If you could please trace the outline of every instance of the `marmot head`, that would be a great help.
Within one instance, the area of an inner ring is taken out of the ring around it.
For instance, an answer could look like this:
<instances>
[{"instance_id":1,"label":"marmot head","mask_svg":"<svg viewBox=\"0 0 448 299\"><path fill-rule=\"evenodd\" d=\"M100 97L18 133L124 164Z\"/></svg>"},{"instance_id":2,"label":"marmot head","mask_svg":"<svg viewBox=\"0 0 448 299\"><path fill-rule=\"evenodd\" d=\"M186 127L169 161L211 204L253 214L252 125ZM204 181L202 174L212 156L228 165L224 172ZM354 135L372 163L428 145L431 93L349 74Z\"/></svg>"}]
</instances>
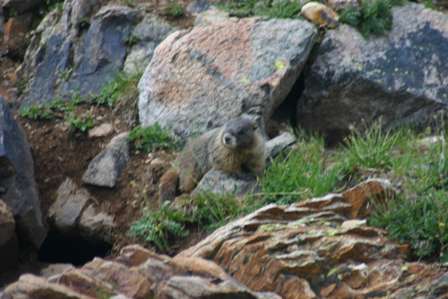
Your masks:
<instances>
[{"instance_id":1,"label":"marmot head","mask_svg":"<svg viewBox=\"0 0 448 299\"><path fill-rule=\"evenodd\" d=\"M246 117L239 117L228 122L224 125L223 130L221 136L221 142L226 148L233 149L250 148L254 141L254 134L257 128L256 122Z\"/></svg>"}]
</instances>

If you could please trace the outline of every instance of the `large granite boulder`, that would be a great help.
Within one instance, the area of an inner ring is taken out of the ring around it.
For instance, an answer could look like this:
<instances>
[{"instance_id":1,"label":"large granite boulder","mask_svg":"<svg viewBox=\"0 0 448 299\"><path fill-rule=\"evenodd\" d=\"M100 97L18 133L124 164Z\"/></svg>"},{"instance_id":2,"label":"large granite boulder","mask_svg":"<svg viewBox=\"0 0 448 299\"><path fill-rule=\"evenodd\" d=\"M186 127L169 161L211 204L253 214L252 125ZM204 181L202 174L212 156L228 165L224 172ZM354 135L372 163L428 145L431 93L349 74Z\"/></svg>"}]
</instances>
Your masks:
<instances>
[{"instance_id":1,"label":"large granite boulder","mask_svg":"<svg viewBox=\"0 0 448 299\"><path fill-rule=\"evenodd\" d=\"M46 230L42 221L42 216L39 199L34 178L34 165L29 145L23 131L16 122L2 98L0 96L0 196L10 208L15 218L19 235L36 247L40 246L46 235Z\"/></svg>"},{"instance_id":2,"label":"large granite boulder","mask_svg":"<svg viewBox=\"0 0 448 299\"><path fill-rule=\"evenodd\" d=\"M31 41L25 55L24 62L19 73L22 81L27 83L24 94L21 98L23 104L47 102L56 97L69 98L75 93L82 95L98 94L103 86L115 78L119 72L123 70L126 60L130 60L129 65L135 64L140 65L147 63L147 57L160 41L168 34L169 28L165 23L159 24L157 18L150 18L143 10L122 5L109 4L102 6L106 1L75 0L65 0L62 13L55 10L49 13L31 35ZM143 55L137 54L143 51Z\"/></svg>"},{"instance_id":3,"label":"large granite boulder","mask_svg":"<svg viewBox=\"0 0 448 299\"><path fill-rule=\"evenodd\" d=\"M316 58L305 78L305 88L297 109L297 117L299 124L306 128L320 131L328 135L344 135L351 125L356 126L363 121L369 124L381 117L384 125L390 127L404 123L421 124L430 120L436 111L445 110L448 103L448 15L426 8L422 5L408 4L393 9L393 28L388 34L382 37L365 39L353 28L343 25L336 30L327 32L317 52Z\"/></svg>"},{"instance_id":4,"label":"large granite boulder","mask_svg":"<svg viewBox=\"0 0 448 299\"><path fill-rule=\"evenodd\" d=\"M157 48L152 59L139 83L139 116L143 127L157 123L183 138L223 125L225 121L244 113L255 116L263 125L288 94L302 70L314 42L317 31L313 25L301 20L282 20L278 19L266 20L255 18L241 19L223 17L208 19L190 30L177 31L168 36Z\"/></svg>"}]
</instances>

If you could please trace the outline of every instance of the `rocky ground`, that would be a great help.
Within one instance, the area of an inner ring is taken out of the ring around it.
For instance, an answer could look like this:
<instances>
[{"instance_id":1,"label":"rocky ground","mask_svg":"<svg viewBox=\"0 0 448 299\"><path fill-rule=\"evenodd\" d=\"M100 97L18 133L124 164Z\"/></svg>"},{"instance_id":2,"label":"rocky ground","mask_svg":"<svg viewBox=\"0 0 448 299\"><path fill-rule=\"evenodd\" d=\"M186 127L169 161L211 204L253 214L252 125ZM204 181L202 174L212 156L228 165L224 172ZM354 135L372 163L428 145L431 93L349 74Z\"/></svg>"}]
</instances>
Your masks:
<instances>
[{"instance_id":1,"label":"rocky ground","mask_svg":"<svg viewBox=\"0 0 448 299\"><path fill-rule=\"evenodd\" d=\"M405 186L387 168L352 170L332 189L317 194L305 188L267 195L264 179L247 181L211 170L193 193L230 191L238 195L257 185L256 205L246 199L214 199L219 202L239 210L206 223L196 219L200 203L183 194L167 210L158 202L158 182L183 144L189 138L224 124L228 119L245 113L255 119L268 143L267 162L305 145L296 143L297 130L323 134L328 144L339 144L354 128L369 127L380 119L383 130L407 126L418 129L428 126L430 133L444 125L448 96L448 5L442 1L432 3L433 10L412 2L397 6L377 18L393 18L393 27L377 36L366 36L366 23L355 25L345 20L334 30L323 29L296 15L297 2L246 4L235 7L212 1L28 1L0 0L0 213L0 298L371 298L448 298L447 270L443 262L444 242L421 261L416 258L414 243L399 242L390 237L390 232L367 223L380 204L384 208ZM159 237L130 234L132 225L151 214L168 247L157 242ZM164 235L168 220L178 208L190 218L181 220L189 235ZM344 20L353 3L328 1ZM155 128L152 137L133 137L143 127ZM148 149L145 138L158 138L159 142ZM443 169L435 188L444 190ZM367 12L355 5L368 23ZM296 165L287 171L297 172L301 166ZM332 156L330 147L321 156ZM444 238L442 227L437 237ZM325 166L336 162L329 158Z\"/></svg>"}]
</instances>

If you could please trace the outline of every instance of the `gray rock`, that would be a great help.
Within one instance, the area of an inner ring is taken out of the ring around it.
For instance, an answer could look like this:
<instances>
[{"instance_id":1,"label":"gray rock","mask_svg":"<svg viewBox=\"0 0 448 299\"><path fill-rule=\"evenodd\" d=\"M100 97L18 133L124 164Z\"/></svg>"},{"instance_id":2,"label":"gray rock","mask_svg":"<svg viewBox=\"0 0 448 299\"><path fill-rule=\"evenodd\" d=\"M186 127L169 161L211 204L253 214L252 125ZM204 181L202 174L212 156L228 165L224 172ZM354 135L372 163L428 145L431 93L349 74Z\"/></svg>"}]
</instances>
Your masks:
<instances>
[{"instance_id":1,"label":"gray rock","mask_svg":"<svg viewBox=\"0 0 448 299\"><path fill-rule=\"evenodd\" d=\"M110 123L104 123L91 129L88 133L89 138L98 138L107 136L113 133L114 129L112 124Z\"/></svg>"},{"instance_id":2,"label":"gray rock","mask_svg":"<svg viewBox=\"0 0 448 299\"><path fill-rule=\"evenodd\" d=\"M272 159L276 157L276 156L290 147L296 142L296 138L293 133L285 132L270 140L266 143L266 148L267 158Z\"/></svg>"},{"instance_id":3,"label":"gray rock","mask_svg":"<svg viewBox=\"0 0 448 299\"><path fill-rule=\"evenodd\" d=\"M97 155L89 164L88 168L84 174L82 179L84 183L97 186L114 188L120 175L129 160L129 149L128 132L124 132L114 137L102 152Z\"/></svg>"},{"instance_id":4,"label":"gray rock","mask_svg":"<svg viewBox=\"0 0 448 299\"><path fill-rule=\"evenodd\" d=\"M61 18L52 12L44 19L32 36L20 73L27 84L24 95L21 99L23 105L38 102L46 102L57 96L68 98L76 91L82 96L90 94L97 94L104 85L112 80L123 67L127 53L127 41L134 27L141 17L138 11L125 6L108 5L95 12L98 8L94 1L80 0L67 1L64 4L64 10Z\"/></svg>"},{"instance_id":5,"label":"gray rock","mask_svg":"<svg viewBox=\"0 0 448 299\"><path fill-rule=\"evenodd\" d=\"M67 178L60 186L57 192L57 198L49 210L49 217L56 229L62 232L73 232L76 228L79 222L82 213L90 202L91 200L91 196L87 190L78 187L71 179Z\"/></svg>"},{"instance_id":6,"label":"gray rock","mask_svg":"<svg viewBox=\"0 0 448 299\"><path fill-rule=\"evenodd\" d=\"M305 88L297 109L297 118L300 125L309 129L318 130L326 135L343 135L348 132L350 125L357 126L364 120L367 125L381 117L384 126L393 127L404 123L421 124L431 120L436 111L445 110L448 103L448 15L433 10L425 9L423 5L408 4L393 9L393 30L383 37L365 39L353 28L343 25L336 30L328 31L319 48L315 61L305 78Z\"/></svg>"},{"instance_id":7,"label":"gray rock","mask_svg":"<svg viewBox=\"0 0 448 299\"><path fill-rule=\"evenodd\" d=\"M32 243L36 248L40 247L46 235L46 230L43 224L40 204L34 178L34 165L29 145L26 139L24 132L16 122L3 99L0 96L0 196L10 208L16 220L17 229L20 237Z\"/></svg>"},{"instance_id":8,"label":"gray rock","mask_svg":"<svg viewBox=\"0 0 448 299\"><path fill-rule=\"evenodd\" d=\"M130 50L124 65L124 71L129 74L143 72L153 56L154 51L158 44L164 40L174 29L166 22L155 16L148 15L135 27L130 36L132 38L127 42L135 43Z\"/></svg>"},{"instance_id":9,"label":"gray rock","mask_svg":"<svg viewBox=\"0 0 448 299\"><path fill-rule=\"evenodd\" d=\"M299 76L314 43L316 31L313 25L301 20L264 20L256 18L237 19L233 18L223 18L208 25L195 26L192 30L178 31L168 36L157 48L152 59L139 83L139 117L143 127L157 123L183 138L223 125L227 120L245 113L256 117L263 128L265 122L282 102Z\"/></svg>"},{"instance_id":10,"label":"gray rock","mask_svg":"<svg viewBox=\"0 0 448 299\"><path fill-rule=\"evenodd\" d=\"M230 175L220 171L215 170L211 170L206 173L192 193L193 196L202 193L206 192L210 192L220 194L232 194L238 196L243 196L244 194L256 192L260 189L254 176L243 174L245 175Z\"/></svg>"},{"instance_id":11,"label":"gray rock","mask_svg":"<svg viewBox=\"0 0 448 299\"><path fill-rule=\"evenodd\" d=\"M115 225L113 216L107 214L103 212L98 212L93 204L88 206L82 214L79 224L82 233L88 237L100 238L105 241L110 241L111 232Z\"/></svg>"}]
</instances>

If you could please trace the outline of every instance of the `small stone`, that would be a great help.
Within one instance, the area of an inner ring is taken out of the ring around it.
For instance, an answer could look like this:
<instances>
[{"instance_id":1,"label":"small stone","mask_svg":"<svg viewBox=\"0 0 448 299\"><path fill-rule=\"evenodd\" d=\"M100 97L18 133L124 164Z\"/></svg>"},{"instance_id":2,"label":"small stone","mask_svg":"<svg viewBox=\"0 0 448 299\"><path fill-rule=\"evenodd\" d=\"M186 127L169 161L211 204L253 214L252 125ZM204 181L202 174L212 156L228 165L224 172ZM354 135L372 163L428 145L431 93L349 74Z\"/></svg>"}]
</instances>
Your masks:
<instances>
[{"instance_id":1,"label":"small stone","mask_svg":"<svg viewBox=\"0 0 448 299\"><path fill-rule=\"evenodd\" d=\"M97 155L89 164L88 168L82 178L84 183L101 187L105 187L114 188L124 168L129 160L129 149L128 132L124 132L114 137L102 152Z\"/></svg>"},{"instance_id":2,"label":"small stone","mask_svg":"<svg viewBox=\"0 0 448 299\"><path fill-rule=\"evenodd\" d=\"M91 129L88 133L89 138L95 138L104 137L110 135L113 131L114 129L112 124L110 123L104 123Z\"/></svg>"},{"instance_id":3,"label":"small stone","mask_svg":"<svg viewBox=\"0 0 448 299\"><path fill-rule=\"evenodd\" d=\"M81 213L90 201L91 197L87 190L78 187L71 179L67 178L60 186L57 192L57 198L49 210L49 217L54 223L55 227L64 232L71 231L75 229L81 216Z\"/></svg>"},{"instance_id":4,"label":"small stone","mask_svg":"<svg viewBox=\"0 0 448 299\"><path fill-rule=\"evenodd\" d=\"M85 210L82 214L80 219L79 226L82 229L83 233L90 237L94 236L107 241L110 239L110 234L115 225L114 221L114 217L106 213L97 211L97 210L92 203Z\"/></svg>"},{"instance_id":5,"label":"small stone","mask_svg":"<svg viewBox=\"0 0 448 299\"><path fill-rule=\"evenodd\" d=\"M248 174L246 175L229 175L221 171L211 170L206 173L192 193L193 196L205 192L210 192L218 194L232 194L238 196L243 196L244 194L256 192L259 188L257 182L256 177Z\"/></svg>"},{"instance_id":6,"label":"small stone","mask_svg":"<svg viewBox=\"0 0 448 299\"><path fill-rule=\"evenodd\" d=\"M272 159L276 157L277 155L286 150L294 145L296 141L296 138L293 133L285 132L270 140L266 143L266 155L267 157Z\"/></svg>"}]
</instances>

